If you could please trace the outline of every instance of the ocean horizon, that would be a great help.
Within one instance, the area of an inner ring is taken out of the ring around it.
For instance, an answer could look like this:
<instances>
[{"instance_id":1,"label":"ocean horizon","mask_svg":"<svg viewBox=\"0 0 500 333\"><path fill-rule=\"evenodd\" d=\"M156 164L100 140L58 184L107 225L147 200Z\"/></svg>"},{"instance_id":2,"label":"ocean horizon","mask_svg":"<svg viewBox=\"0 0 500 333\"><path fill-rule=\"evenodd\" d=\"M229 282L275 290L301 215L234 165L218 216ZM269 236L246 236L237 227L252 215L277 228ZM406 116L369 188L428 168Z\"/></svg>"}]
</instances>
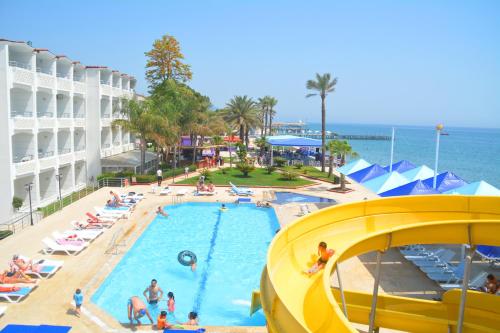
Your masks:
<instances>
[{"instance_id":1,"label":"ocean horizon","mask_svg":"<svg viewBox=\"0 0 500 333\"><path fill-rule=\"evenodd\" d=\"M445 127L443 131L449 134L440 136L440 147L438 172L451 171L469 183L483 180L500 189L500 128ZM336 123L334 124L326 123L326 130L343 135L380 135L391 136L392 128L395 128L394 162L404 159L409 161L418 166L424 164L433 169L435 161L436 133L434 126L392 125ZM349 140L350 144L359 155L370 163L377 163L383 166L390 164L390 157L391 141L361 140ZM312 130L321 130L321 123L307 123L307 129Z\"/></svg>"}]
</instances>

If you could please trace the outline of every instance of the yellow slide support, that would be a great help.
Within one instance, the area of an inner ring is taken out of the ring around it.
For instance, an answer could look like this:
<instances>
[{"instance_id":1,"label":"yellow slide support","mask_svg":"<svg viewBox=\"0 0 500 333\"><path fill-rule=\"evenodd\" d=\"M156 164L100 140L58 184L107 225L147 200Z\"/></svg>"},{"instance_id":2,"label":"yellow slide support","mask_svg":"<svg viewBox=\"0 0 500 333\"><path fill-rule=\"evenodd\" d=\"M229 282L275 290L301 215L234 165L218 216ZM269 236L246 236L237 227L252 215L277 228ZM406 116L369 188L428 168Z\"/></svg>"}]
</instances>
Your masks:
<instances>
[{"instance_id":1,"label":"yellow slide support","mask_svg":"<svg viewBox=\"0 0 500 333\"><path fill-rule=\"evenodd\" d=\"M305 216L281 230L273 240L268 251L267 262L261 277L260 299L270 333L333 332L357 332L350 322L368 324L372 300L371 293L344 291L348 318L343 313L340 292L331 288L330 276L334 273L338 263L355 256L372 251L385 251L389 248L413 244L463 244L478 245L483 244L500 246L500 197L456 196L436 195L387 198L333 206ZM452 290L444 294L442 301L429 301L379 294L374 321L375 327L384 327L414 332L456 332L461 294L461 290ZM468 291L462 332L500 332L500 297L476 292ZM311 260L311 253L315 252L320 241L324 241L336 251L323 270L311 277L303 274Z\"/></svg>"}]
</instances>

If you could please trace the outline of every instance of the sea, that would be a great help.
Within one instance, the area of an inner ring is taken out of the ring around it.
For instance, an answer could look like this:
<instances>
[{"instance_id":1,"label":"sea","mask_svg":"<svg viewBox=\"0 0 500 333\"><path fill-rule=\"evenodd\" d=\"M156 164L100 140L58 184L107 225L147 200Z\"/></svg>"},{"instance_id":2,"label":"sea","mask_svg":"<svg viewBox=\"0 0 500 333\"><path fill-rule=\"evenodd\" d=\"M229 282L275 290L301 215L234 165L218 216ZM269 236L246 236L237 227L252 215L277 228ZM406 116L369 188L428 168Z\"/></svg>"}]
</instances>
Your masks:
<instances>
[{"instance_id":1,"label":"sea","mask_svg":"<svg viewBox=\"0 0 500 333\"><path fill-rule=\"evenodd\" d=\"M443 131L449 135L440 135L440 143L438 172L450 171L470 183L476 181L483 180L500 189L500 129L488 128L475 128L445 127ZM412 126L373 125L365 124L327 124L325 129L343 135L380 135L391 136L393 126L395 130L394 162L404 159L409 161L418 166L424 164L433 169L435 161L436 137L436 127ZM350 140L349 142L355 152L370 163L377 163L386 167L390 162L391 141L359 140ZM307 128L312 131L321 129L321 123L308 123Z\"/></svg>"}]
</instances>

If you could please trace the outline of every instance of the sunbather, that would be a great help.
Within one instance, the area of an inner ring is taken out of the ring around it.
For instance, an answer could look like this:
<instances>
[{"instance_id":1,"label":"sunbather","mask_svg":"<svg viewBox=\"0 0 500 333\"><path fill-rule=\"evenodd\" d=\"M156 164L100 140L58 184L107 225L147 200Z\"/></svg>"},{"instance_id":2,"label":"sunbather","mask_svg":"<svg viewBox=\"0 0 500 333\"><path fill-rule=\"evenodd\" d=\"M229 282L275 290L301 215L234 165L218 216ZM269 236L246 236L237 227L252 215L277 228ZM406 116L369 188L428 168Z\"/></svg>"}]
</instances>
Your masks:
<instances>
[{"instance_id":1,"label":"sunbather","mask_svg":"<svg viewBox=\"0 0 500 333\"><path fill-rule=\"evenodd\" d=\"M10 263L9 264L11 268L11 271L19 271L25 279L30 277L24 274L27 270L37 272L40 270L40 265L36 264L33 264L32 260L26 261L20 257L19 259L19 255L14 255Z\"/></svg>"},{"instance_id":2,"label":"sunbather","mask_svg":"<svg viewBox=\"0 0 500 333\"><path fill-rule=\"evenodd\" d=\"M210 192L214 192L215 188L213 183L211 182L209 182L208 187L207 185L206 191Z\"/></svg>"},{"instance_id":3,"label":"sunbather","mask_svg":"<svg viewBox=\"0 0 500 333\"><path fill-rule=\"evenodd\" d=\"M320 270L324 268L329 259L336 252L332 249L327 249L327 244L324 242L320 242L318 246L318 255L319 257L316 263L308 270L303 273L305 273L310 276L316 273Z\"/></svg>"},{"instance_id":4,"label":"sunbather","mask_svg":"<svg viewBox=\"0 0 500 333\"><path fill-rule=\"evenodd\" d=\"M7 270L5 270L4 273L0 274L0 284L4 284L23 283L36 283L36 280L23 276L23 274L19 271L15 271L15 272Z\"/></svg>"},{"instance_id":5,"label":"sunbather","mask_svg":"<svg viewBox=\"0 0 500 333\"><path fill-rule=\"evenodd\" d=\"M122 200L118 194L112 191L110 191L110 195L112 195L114 199L115 202L119 204L120 202L121 204Z\"/></svg>"}]
</instances>

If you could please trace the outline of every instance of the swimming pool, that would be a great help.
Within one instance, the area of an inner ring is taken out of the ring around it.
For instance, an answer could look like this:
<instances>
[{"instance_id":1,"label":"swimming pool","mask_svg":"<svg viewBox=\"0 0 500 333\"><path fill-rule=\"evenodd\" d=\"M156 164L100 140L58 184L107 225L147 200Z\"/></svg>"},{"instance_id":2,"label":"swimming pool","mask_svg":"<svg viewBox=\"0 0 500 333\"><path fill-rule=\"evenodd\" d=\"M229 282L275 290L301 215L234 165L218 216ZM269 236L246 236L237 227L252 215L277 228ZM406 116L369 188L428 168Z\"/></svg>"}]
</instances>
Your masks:
<instances>
[{"instance_id":1,"label":"swimming pool","mask_svg":"<svg viewBox=\"0 0 500 333\"><path fill-rule=\"evenodd\" d=\"M126 307L127 301L132 295L139 295L144 301L143 292L153 278L157 279L159 285L165 293L172 291L175 295L176 306L175 320L186 321L188 313L193 310L198 311L201 325L218 325L253 326L265 324L265 318L260 310L250 318L249 311L252 290L259 288L260 276L266 260L267 248L279 226L274 210L266 208L258 208L253 204L225 204L229 209L224 212L220 212L220 204L212 203L185 203L185 204L163 207L171 215L167 218L156 217L93 295L91 300L119 321L128 323ZM187 267L180 265L176 256L183 250L189 250L197 254L198 266L194 273ZM166 308L166 302L160 302L159 306L148 306L155 321L159 311ZM149 322L146 317L143 323Z\"/></svg>"},{"instance_id":2,"label":"swimming pool","mask_svg":"<svg viewBox=\"0 0 500 333\"><path fill-rule=\"evenodd\" d=\"M276 199L272 201L277 204L296 203L336 203L336 201L332 199L320 197L301 194L290 192L275 192Z\"/></svg>"}]
</instances>

